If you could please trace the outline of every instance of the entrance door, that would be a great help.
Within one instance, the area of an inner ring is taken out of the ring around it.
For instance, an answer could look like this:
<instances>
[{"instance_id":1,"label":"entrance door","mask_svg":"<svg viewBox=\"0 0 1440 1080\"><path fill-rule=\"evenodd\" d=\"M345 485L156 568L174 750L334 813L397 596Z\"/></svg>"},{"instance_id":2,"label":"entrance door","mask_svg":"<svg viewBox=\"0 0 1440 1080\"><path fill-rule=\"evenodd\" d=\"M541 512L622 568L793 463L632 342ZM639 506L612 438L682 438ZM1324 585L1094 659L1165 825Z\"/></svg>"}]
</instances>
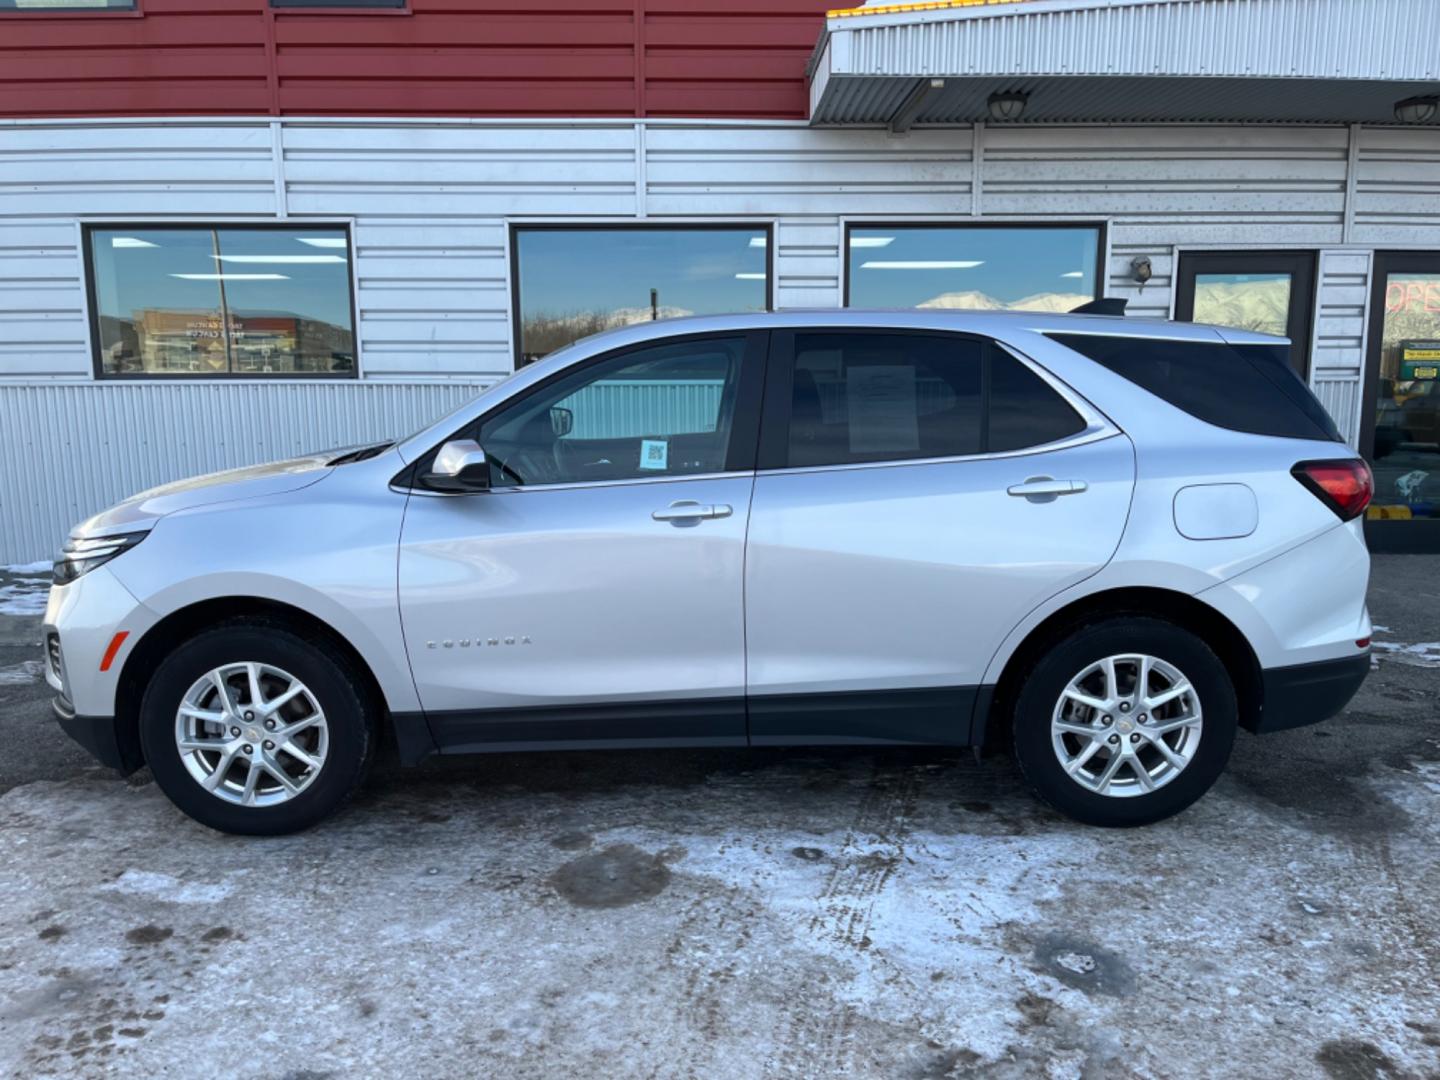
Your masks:
<instances>
[{"instance_id":1,"label":"entrance door","mask_svg":"<svg viewBox=\"0 0 1440 1080\"><path fill-rule=\"evenodd\" d=\"M1315 286L1315 253L1241 251L1237 252L1185 252L1180 255L1177 277L1175 316L1177 320L1225 326L1288 337L1292 341L1291 362L1302 379L1308 378Z\"/></svg>"},{"instance_id":2,"label":"entrance door","mask_svg":"<svg viewBox=\"0 0 1440 1080\"><path fill-rule=\"evenodd\" d=\"M407 506L399 553L399 596L406 643L422 706L440 747L462 752L500 743L724 744L745 742L743 585L744 543L751 497L764 334L734 334L624 349L530 389L451 437L477 439L490 463L490 489L455 495L415 491Z\"/></svg>"},{"instance_id":3,"label":"entrance door","mask_svg":"<svg viewBox=\"0 0 1440 1080\"><path fill-rule=\"evenodd\" d=\"M1381 252L1376 255L1370 310L1369 342L1362 419L1361 446L1375 473L1376 493L1367 518L1367 539L1375 551L1440 552L1440 252Z\"/></svg>"},{"instance_id":4,"label":"entrance door","mask_svg":"<svg viewBox=\"0 0 1440 1080\"><path fill-rule=\"evenodd\" d=\"M1004 636L1037 604L1104 567L1120 541L1134 484L1134 456L1129 440L1031 366L986 340L954 334L855 330L775 333L746 562L748 693L752 744L861 741L964 743L984 672Z\"/></svg>"}]
</instances>

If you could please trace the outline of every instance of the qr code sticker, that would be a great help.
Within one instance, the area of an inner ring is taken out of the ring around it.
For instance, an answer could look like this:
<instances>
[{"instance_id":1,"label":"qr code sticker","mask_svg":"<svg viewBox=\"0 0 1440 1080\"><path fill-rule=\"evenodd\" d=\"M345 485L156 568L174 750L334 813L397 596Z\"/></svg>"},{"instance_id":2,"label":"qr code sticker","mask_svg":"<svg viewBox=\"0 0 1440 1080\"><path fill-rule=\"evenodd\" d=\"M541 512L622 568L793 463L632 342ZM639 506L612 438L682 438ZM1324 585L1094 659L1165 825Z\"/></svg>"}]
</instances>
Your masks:
<instances>
[{"instance_id":1,"label":"qr code sticker","mask_svg":"<svg viewBox=\"0 0 1440 1080\"><path fill-rule=\"evenodd\" d=\"M644 470L666 470L668 466L668 442L661 440L652 440L646 439L641 442L639 467Z\"/></svg>"}]
</instances>

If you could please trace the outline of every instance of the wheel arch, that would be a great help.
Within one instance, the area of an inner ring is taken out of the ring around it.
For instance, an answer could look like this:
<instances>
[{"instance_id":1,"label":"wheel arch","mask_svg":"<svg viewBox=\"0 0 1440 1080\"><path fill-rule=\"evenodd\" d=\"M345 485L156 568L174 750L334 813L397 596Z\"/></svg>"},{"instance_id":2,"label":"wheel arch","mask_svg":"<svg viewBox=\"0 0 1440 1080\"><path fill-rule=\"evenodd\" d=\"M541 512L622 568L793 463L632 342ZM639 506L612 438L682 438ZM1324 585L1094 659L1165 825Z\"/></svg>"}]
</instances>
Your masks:
<instances>
[{"instance_id":1,"label":"wheel arch","mask_svg":"<svg viewBox=\"0 0 1440 1080\"><path fill-rule=\"evenodd\" d=\"M345 656L363 681L361 689L373 705L386 730L381 733L383 738L394 739L393 725L382 686L367 660L341 633L314 614L277 600L248 596L229 596L201 600L170 612L145 632L126 657L116 684L115 721L120 744L132 746L141 764L139 731L141 703L152 672L177 645L188 638L221 624L249 621L281 622L309 637L321 639Z\"/></svg>"},{"instance_id":2,"label":"wheel arch","mask_svg":"<svg viewBox=\"0 0 1440 1080\"><path fill-rule=\"evenodd\" d=\"M1004 662L986 713L980 719L978 737L987 742L998 735L1008 738L1010 717L1023 675L1047 649L1085 623L1117 615L1160 617L1198 635L1220 658L1235 685L1241 727L1254 731L1263 707L1262 669L1257 654L1241 630L1220 611L1192 595L1155 586L1126 586L1093 593L1077 599L1049 614L1028 632Z\"/></svg>"}]
</instances>

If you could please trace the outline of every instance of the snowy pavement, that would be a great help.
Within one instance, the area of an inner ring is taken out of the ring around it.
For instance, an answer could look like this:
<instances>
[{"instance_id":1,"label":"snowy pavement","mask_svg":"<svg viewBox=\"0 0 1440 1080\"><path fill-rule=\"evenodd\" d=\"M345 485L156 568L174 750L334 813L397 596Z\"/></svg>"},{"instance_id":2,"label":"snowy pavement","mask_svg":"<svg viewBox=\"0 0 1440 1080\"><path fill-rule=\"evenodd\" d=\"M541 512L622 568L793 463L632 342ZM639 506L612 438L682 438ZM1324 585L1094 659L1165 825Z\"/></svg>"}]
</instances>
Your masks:
<instances>
[{"instance_id":1,"label":"snowy pavement","mask_svg":"<svg viewBox=\"0 0 1440 1080\"><path fill-rule=\"evenodd\" d=\"M380 773L339 817L305 835L268 841L217 836L179 816L142 773L127 785L53 747L40 687L0 682L0 755L22 745L38 764L16 763L0 799L0 1074L21 1076L432 1077L1432 1077L1440 1073L1440 716L1440 670L1383 659L1347 715L1326 725L1262 739L1244 736L1220 786L1181 818L1142 830L1111 832L1072 826L1032 802L1006 759L930 750L624 752L490 757ZM1440 640L1440 604L1428 562L1395 564L1415 579L1377 589L1375 616L1398 644ZM33 656L0 648L0 668Z\"/></svg>"}]
</instances>

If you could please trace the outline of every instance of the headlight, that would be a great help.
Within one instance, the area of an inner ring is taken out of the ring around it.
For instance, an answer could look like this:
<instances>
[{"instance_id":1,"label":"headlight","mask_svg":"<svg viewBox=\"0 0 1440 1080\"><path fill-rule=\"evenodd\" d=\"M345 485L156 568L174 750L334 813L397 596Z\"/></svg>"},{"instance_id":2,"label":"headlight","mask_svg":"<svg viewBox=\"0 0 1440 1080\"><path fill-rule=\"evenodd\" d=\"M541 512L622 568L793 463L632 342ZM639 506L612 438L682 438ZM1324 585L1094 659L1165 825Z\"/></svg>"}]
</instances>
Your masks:
<instances>
[{"instance_id":1,"label":"headlight","mask_svg":"<svg viewBox=\"0 0 1440 1080\"><path fill-rule=\"evenodd\" d=\"M113 559L120 554L136 545L147 536L147 532L132 533L86 539L74 539L67 541L53 567L53 582L58 585L66 584Z\"/></svg>"}]
</instances>

